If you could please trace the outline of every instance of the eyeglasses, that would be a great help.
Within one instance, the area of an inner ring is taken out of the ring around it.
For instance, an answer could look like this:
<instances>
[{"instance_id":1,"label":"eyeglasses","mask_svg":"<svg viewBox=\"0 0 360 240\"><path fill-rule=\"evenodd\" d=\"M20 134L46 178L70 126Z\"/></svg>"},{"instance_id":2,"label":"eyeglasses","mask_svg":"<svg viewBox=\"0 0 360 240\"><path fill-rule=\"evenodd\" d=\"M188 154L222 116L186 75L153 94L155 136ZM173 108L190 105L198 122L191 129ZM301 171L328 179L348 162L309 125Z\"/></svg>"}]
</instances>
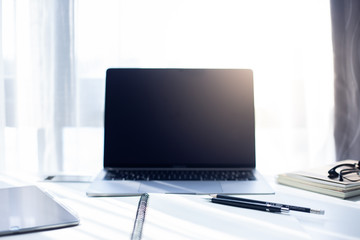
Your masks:
<instances>
[{"instance_id":1,"label":"eyeglasses","mask_svg":"<svg viewBox=\"0 0 360 240\"><path fill-rule=\"evenodd\" d=\"M342 164L340 164L332 168L328 171L328 177L332 179L339 178L339 181L344 181L344 179L345 179L351 182L355 182L360 181L360 160L359 162L352 164L348 163ZM335 171L339 168L341 168L341 171L340 169L339 173Z\"/></svg>"}]
</instances>

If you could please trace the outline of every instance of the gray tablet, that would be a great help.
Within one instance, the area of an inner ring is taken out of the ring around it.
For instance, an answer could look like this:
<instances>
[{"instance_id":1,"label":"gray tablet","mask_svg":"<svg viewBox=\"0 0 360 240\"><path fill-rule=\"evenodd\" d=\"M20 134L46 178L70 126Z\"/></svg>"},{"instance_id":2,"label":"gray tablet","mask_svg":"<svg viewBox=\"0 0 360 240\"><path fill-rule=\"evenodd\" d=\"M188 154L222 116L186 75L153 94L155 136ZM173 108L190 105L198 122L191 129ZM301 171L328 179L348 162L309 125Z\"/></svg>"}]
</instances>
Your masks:
<instances>
[{"instance_id":1,"label":"gray tablet","mask_svg":"<svg viewBox=\"0 0 360 240\"><path fill-rule=\"evenodd\" d=\"M63 206L56 201L52 197L35 186L24 186L18 187L4 188L0 189L0 236L5 235L28 232L44 230L79 225L79 218L76 216Z\"/></svg>"}]
</instances>

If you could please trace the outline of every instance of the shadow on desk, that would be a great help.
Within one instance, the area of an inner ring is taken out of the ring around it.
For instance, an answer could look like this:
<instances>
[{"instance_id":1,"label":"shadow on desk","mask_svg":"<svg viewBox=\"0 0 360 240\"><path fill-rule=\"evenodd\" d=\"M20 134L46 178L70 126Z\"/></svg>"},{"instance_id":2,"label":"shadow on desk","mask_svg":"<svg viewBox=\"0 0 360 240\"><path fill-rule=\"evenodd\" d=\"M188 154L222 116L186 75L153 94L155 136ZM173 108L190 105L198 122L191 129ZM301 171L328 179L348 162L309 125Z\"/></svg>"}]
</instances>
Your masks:
<instances>
[{"instance_id":1,"label":"shadow on desk","mask_svg":"<svg viewBox=\"0 0 360 240\"><path fill-rule=\"evenodd\" d=\"M359 202L360 200L360 196L356 196L351 198L346 199L346 200L354 202Z\"/></svg>"},{"instance_id":2,"label":"shadow on desk","mask_svg":"<svg viewBox=\"0 0 360 240\"><path fill-rule=\"evenodd\" d=\"M292 212L286 215L239 208L211 203L205 196L189 195L164 195L158 194L150 195L149 203L143 230L143 239L279 239L288 239L347 240L360 239L360 234L358 230L358 224L360 220L360 202L360 197L354 197L346 200L279 185L273 182L273 186L276 191L276 195L269 195L243 196L247 198L276 202L325 210L325 215L320 215ZM12 240L24 239L28 240L49 239L84 239L88 240L111 239L130 239L140 197L120 197L90 198L86 196L87 183L59 183L18 180L14 177L2 177L0 181L1 186L35 184L54 195L58 200L78 213L80 220L80 225L72 228L49 231L38 233L34 233L2 238Z\"/></svg>"}]
</instances>

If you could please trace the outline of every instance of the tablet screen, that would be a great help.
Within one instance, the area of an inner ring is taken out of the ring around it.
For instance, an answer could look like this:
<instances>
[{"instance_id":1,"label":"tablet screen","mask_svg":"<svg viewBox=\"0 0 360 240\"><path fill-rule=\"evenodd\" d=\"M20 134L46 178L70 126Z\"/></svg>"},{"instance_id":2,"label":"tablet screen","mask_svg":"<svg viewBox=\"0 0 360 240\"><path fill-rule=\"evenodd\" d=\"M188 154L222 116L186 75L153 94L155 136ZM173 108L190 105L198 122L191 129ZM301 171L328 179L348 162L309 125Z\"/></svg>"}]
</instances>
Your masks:
<instances>
[{"instance_id":1,"label":"tablet screen","mask_svg":"<svg viewBox=\"0 0 360 240\"><path fill-rule=\"evenodd\" d=\"M25 186L21 187L13 187L0 189L0 235L7 235L11 234L35 231L57 228L78 225L79 221L78 217L73 214L68 210L52 198L52 197L35 186Z\"/></svg>"}]
</instances>

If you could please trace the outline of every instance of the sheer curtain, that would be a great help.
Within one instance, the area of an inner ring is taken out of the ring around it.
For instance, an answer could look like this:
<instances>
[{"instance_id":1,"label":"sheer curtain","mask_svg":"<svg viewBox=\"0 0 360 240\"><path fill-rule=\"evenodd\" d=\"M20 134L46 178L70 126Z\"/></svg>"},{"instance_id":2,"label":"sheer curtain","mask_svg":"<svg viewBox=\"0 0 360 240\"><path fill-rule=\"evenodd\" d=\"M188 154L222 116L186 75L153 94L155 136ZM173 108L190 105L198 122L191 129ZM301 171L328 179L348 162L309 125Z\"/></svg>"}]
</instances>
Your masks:
<instances>
[{"instance_id":1,"label":"sheer curtain","mask_svg":"<svg viewBox=\"0 0 360 240\"><path fill-rule=\"evenodd\" d=\"M360 50L360 2L352 0L346 1L332 0L331 4L334 53L335 73L335 132L336 154L336 160L353 159L360 160L360 106L360 91L359 87L360 81L360 60L359 56Z\"/></svg>"},{"instance_id":2,"label":"sheer curtain","mask_svg":"<svg viewBox=\"0 0 360 240\"><path fill-rule=\"evenodd\" d=\"M334 161L333 130L333 78L330 11L328 1L292 0L224 0L175 1L157 0L153 1L111 0L26 0L22 1L2 0L1 5L1 17L0 80L0 166L2 171L12 171L18 168L30 172L83 171L97 172L102 166L105 70L110 67L189 67L250 68L254 70L255 81L257 165L264 172L279 172Z\"/></svg>"},{"instance_id":3,"label":"sheer curtain","mask_svg":"<svg viewBox=\"0 0 360 240\"><path fill-rule=\"evenodd\" d=\"M74 45L74 1L2 1L2 42L4 73L1 81L5 88L4 100L5 104L4 113L6 125L4 136L5 159L4 170L14 170L18 168L29 171L53 171L64 170L64 128L76 126L78 116L76 107L77 97L76 89Z\"/></svg>"}]
</instances>

